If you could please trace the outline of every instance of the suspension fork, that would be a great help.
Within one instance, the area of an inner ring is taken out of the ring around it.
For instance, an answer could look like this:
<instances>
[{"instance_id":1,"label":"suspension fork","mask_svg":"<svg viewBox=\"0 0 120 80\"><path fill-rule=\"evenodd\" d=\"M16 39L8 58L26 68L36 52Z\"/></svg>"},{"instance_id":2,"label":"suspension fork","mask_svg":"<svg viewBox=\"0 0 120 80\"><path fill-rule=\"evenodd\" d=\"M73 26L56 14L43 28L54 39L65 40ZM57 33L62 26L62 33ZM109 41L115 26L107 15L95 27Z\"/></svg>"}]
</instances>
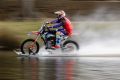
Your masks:
<instances>
[{"instance_id":1,"label":"suspension fork","mask_svg":"<svg viewBox=\"0 0 120 80\"><path fill-rule=\"evenodd\" d=\"M36 43L40 35L39 33L36 38L35 38L33 43L31 44L30 48L33 48L35 43Z\"/></svg>"},{"instance_id":2,"label":"suspension fork","mask_svg":"<svg viewBox=\"0 0 120 80\"><path fill-rule=\"evenodd\" d=\"M38 39L40 35L39 33L35 39L34 38L34 42L35 44Z\"/></svg>"}]
</instances>

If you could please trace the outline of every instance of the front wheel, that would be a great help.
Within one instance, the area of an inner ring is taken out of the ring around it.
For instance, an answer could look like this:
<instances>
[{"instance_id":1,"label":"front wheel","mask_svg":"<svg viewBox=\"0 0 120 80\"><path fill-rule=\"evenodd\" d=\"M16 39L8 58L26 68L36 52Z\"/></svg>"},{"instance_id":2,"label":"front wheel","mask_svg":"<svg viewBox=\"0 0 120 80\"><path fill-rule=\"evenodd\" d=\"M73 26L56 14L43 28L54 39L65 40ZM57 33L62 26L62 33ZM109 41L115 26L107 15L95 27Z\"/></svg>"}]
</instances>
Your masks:
<instances>
[{"instance_id":1,"label":"front wheel","mask_svg":"<svg viewBox=\"0 0 120 80\"><path fill-rule=\"evenodd\" d=\"M65 52L73 52L79 50L79 44L77 42L70 40L68 40L64 42L62 46L62 51Z\"/></svg>"},{"instance_id":2,"label":"front wheel","mask_svg":"<svg viewBox=\"0 0 120 80\"><path fill-rule=\"evenodd\" d=\"M38 53L39 49L39 45L38 42L34 42L34 40L32 39L28 39L24 41L21 45L21 50L22 54L26 54L31 55L29 54L34 54Z\"/></svg>"}]
</instances>

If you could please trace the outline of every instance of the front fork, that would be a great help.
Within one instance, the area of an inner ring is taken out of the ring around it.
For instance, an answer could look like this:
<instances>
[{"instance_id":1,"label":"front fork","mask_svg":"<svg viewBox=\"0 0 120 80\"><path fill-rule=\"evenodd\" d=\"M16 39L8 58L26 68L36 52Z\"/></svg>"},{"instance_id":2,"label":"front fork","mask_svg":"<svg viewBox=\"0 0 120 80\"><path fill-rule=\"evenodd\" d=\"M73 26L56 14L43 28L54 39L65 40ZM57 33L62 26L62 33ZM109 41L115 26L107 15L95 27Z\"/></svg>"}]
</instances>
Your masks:
<instances>
[{"instance_id":1,"label":"front fork","mask_svg":"<svg viewBox=\"0 0 120 80\"><path fill-rule=\"evenodd\" d=\"M34 45L37 41L40 35L39 33L36 38L35 38L33 43L31 43L30 47L29 45L29 50L32 50L34 47Z\"/></svg>"}]
</instances>

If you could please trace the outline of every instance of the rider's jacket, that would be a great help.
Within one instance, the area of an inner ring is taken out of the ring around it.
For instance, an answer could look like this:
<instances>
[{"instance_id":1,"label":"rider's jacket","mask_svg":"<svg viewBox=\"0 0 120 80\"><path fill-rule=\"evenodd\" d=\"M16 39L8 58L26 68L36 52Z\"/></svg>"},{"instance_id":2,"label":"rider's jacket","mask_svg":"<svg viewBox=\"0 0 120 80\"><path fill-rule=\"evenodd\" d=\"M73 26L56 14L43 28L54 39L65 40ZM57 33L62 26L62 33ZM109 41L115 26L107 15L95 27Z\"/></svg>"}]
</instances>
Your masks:
<instances>
[{"instance_id":1,"label":"rider's jacket","mask_svg":"<svg viewBox=\"0 0 120 80\"><path fill-rule=\"evenodd\" d=\"M71 23L69 19L65 17L60 17L55 20L54 20L50 22L56 25L53 26L53 28L58 28L62 26L63 26L63 29L62 29L58 30L63 32L63 30L64 28L66 33L68 33L65 35L71 36L73 32L73 29ZM57 24L55 24L56 22Z\"/></svg>"}]
</instances>

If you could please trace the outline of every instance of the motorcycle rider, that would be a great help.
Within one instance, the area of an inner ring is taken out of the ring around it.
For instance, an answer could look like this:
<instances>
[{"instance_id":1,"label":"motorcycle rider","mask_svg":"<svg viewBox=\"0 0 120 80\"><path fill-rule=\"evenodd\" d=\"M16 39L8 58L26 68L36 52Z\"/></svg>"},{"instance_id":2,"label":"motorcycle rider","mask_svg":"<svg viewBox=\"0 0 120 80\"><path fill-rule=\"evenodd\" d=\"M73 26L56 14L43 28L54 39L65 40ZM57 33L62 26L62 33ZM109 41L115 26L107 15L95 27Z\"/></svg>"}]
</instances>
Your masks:
<instances>
[{"instance_id":1,"label":"motorcycle rider","mask_svg":"<svg viewBox=\"0 0 120 80\"><path fill-rule=\"evenodd\" d=\"M52 28L56 30L55 35L56 35L56 39L55 46L52 46L52 48L60 48L61 41L62 37L60 36L66 36L70 37L72 35L73 31L73 30L70 20L66 17L66 13L62 10L60 10L53 13L57 15L57 19L54 20L48 23L53 24L53 26L48 27L51 28Z\"/></svg>"}]
</instances>

